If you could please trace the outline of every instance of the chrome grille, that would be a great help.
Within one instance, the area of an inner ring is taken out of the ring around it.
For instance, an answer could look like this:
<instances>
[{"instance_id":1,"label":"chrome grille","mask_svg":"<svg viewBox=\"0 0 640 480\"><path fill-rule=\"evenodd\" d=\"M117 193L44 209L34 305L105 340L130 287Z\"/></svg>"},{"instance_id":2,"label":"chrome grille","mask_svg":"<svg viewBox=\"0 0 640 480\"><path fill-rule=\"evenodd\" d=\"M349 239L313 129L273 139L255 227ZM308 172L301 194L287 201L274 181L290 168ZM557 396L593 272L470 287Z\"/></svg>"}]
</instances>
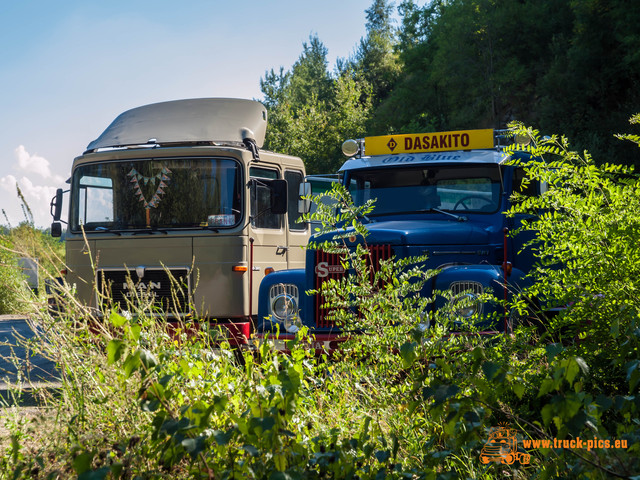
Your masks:
<instances>
[{"instance_id":1,"label":"chrome grille","mask_svg":"<svg viewBox=\"0 0 640 480\"><path fill-rule=\"evenodd\" d=\"M460 281L451 283L450 288L451 291L454 296L464 292L468 292L480 295L484 293L483 287L481 283L473 281Z\"/></svg>"},{"instance_id":2,"label":"chrome grille","mask_svg":"<svg viewBox=\"0 0 640 480\"><path fill-rule=\"evenodd\" d=\"M274 299L280 295L285 294L293 298L298 299L298 290L297 286L290 284L277 284L272 286L271 287L269 293L269 305L271 305Z\"/></svg>"},{"instance_id":3,"label":"chrome grille","mask_svg":"<svg viewBox=\"0 0 640 480\"><path fill-rule=\"evenodd\" d=\"M451 283L450 288L452 295L453 299L464 294L482 295L484 292L484 288L482 284L478 282L472 281L459 281ZM479 316L483 314L484 307L484 303L479 303L476 312Z\"/></svg>"},{"instance_id":4,"label":"chrome grille","mask_svg":"<svg viewBox=\"0 0 640 480\"><path fill-rule=\"evenodd\" d=\"M187 268L176 268L168 270L161 268L145 268L141 279L136 272L140 268L127 270L117 269L102 269L97 271L96 284L100 293L98 301L106 307L114 305L123 310L130 310L136 308L137 299L153 302L154 313L158 315L169 314L182 316L190 312L190 304L189 300L191 293L189 272Z\"/></svg>"}]
</instances>

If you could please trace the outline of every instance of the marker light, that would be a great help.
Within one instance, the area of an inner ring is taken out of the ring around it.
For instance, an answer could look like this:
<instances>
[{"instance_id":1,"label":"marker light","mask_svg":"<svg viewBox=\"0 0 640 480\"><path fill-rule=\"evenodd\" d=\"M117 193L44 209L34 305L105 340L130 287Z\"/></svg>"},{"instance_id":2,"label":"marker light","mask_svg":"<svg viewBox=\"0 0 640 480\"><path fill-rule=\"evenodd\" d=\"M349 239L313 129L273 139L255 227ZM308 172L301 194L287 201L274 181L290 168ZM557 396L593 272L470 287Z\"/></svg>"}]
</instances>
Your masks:
<instances>
[{"instance_id":1,"label":"marker light","mask_svg":"<svg viewBox=\"0 0 640 480\"><path fill-rule=\"evenodd\" d=\"M503 264L503 268L507 275L508 276L510 276L512 272L513 266L511 262L506 262L506 264Z\"/></svg>"},{"instance_id":2,"label":"marker light","mask_svg":"<svg viewBox=\"0 0 640 480\"><path fill-rule=\"evenodd\" d=\"M246 272L248 271L248 267L243 265L236 265L232 267L232 270L236 272Z\"/></svg>"},{"instance_id":3,"label":"marker light","mask_svg":"<svg viewBox=\"0 0 640 480\"><path fill-rule=\"evenodd\" d=\"M514 136L514 140L518 145L525 146L529 145L531 143L531 139L529 136L522 134L517 134Z\"/></svg>"},{"instance_id":4,"label":"marker light","mask_svg":"<svg viewBox=\"0 0 640 480\"><path fill-rule=\"evenodd\" d=\"M350 139L345 141L342 145L342 151L345 156L350 157L357 154L359 152L360 148L359 143L355 140Z\"/></svg>"}]
</instances>

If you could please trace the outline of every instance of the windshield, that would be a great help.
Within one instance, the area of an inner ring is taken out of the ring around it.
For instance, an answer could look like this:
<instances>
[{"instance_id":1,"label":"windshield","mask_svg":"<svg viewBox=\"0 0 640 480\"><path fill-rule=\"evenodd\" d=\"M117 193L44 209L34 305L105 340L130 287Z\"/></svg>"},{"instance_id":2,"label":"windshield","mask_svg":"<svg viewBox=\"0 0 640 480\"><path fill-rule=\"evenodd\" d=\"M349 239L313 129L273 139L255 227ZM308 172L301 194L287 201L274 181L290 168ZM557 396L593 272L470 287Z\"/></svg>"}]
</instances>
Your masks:
<instances>
[{"instance_id":1,"label":"windshield","mask_svg":"<svg viewBox=\"0 0 640 480\"><path fill-rule=\"evenodd\" d=\"M83 165L74 171L72 180L71 207L71 229L77 231L82 224L86 231L120 230L146 228L231 227L241 222L241 187L242 177L239 163L230 159L208 158L173 158L169 159L150 159Z\"/></svg>"},{"instance_id":2,"label":"windshield","mask_svg":"<svg viewBox=\"0 0 640 480\"><path fill-rule=\"evenodd\" d=\"M376 199L375 206L371 215L381 215L442 210L451 212L468 213L495 213L500 205L501 183L499 165L479 165L431 166L409 168L389 168L354 171L350 174L349 189L356 205L361 205L369 199Z\"/></svg>"}]
</instances>

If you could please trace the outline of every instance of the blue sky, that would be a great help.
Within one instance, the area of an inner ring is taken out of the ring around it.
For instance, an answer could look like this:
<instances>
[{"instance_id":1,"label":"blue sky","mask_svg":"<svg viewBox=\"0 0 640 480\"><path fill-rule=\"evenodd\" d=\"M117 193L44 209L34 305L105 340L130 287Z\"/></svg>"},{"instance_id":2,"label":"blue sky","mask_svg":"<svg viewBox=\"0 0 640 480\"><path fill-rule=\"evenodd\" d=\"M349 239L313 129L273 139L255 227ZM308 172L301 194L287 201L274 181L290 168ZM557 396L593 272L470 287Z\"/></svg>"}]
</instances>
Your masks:
<instances>
[{"instance_id":1,"label":"blue sky","mask_svg":"<svg viewBox=\"0 0 640 480\"><path fill-rule=\"evenodd\" d=\"M332 68L336 59L350 56L365 33L365 12L372 0L328 0L311 2L302 0L258 1L185 0L178 2L159 0L59 0L3 1L0 23L0 208L4 209L11 225L15 226L24 220L16 193L17 182L34 214L36 225L43 227L50 225L49 202L57 187L65 187L73 158L83 152L88 143L96 138L119 113L139 105L181 98L214 97L261 98L259 82L265 71L282 67L288 70L300 55L303 43L316 33L327 48ZM0 224L6 224L5 216L0 216Z\"/></svg>"}]
</instances>

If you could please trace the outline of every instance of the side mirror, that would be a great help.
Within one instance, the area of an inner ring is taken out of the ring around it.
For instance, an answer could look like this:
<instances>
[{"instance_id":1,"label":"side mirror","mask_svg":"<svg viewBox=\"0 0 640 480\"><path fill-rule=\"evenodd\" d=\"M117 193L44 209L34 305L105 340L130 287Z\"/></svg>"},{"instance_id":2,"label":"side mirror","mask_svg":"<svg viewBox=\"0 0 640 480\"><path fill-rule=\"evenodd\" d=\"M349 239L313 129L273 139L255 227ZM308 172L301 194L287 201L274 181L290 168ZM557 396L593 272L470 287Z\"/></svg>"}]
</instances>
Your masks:
<instances>
[{"instance_id":1,"label":"side mirror","mask_svg":"<svg viewBox=\"0 0 640 480\"><path fill-rule=\"evenodd\" d=\"M542 194L548 191L549 189L549 187L548 182L541 182L540 185L540 194Z\"/></svg>"},{"instance_id":2,"label":"side mirror","mask_svg":"<svg viewBox=\"0 0 640 480\"><path fill-rule=\"evenodd\" d=\"M288 188L287 181L283 179L277 179L271 181L269 185L271 192L271 213L276 214L283 214L287 213L288 201Z\"/></svg>"},{"instance_id":3,"label":"side mirror","mask_svg":"<svg viewBox=\"0 0 640 480\"><path fill-rule=\"evenodd\" d=\"M312 187L310 182L304 182L299 185L299 196L301 197L298 201L298 213L303 214L309 213L311 206L311 202L309 198L303 198L311 196L312 191Z\"/></svg>"},{"instance_id":4,"label":"side mirror","mask_svg":"<svg viewBox=\"0 0 640 480\"><path fill-rule=\"evenodd\" d=\"M62 228L61 223L57 222L55 222L51 224L51 236L55 238L60 238L62 234Z\"/></svg>"},{"instance_id":5,"label":"side mirror","mask_svg":"<svg viewBox=\"0 0 640 480\"><path fill-rule=\"evenodd\" d=\"M62 202L63 190L60 188L56 190L56 195L52 199L50 203L50 212L53 217L54 222L58 222L61 218ZM53 228L52 231L53 233Z\"/></svg>"}]
</instances>

